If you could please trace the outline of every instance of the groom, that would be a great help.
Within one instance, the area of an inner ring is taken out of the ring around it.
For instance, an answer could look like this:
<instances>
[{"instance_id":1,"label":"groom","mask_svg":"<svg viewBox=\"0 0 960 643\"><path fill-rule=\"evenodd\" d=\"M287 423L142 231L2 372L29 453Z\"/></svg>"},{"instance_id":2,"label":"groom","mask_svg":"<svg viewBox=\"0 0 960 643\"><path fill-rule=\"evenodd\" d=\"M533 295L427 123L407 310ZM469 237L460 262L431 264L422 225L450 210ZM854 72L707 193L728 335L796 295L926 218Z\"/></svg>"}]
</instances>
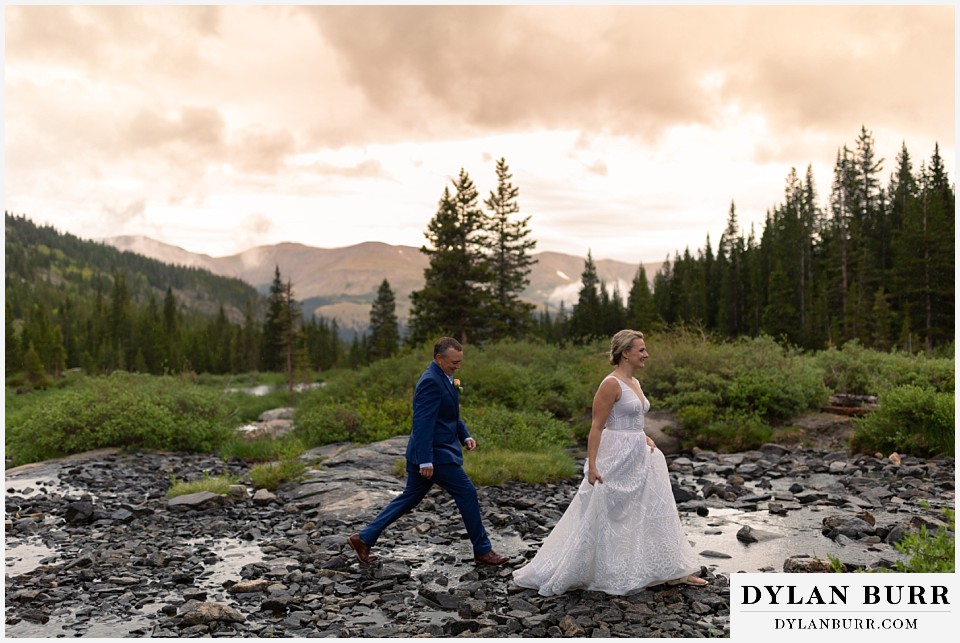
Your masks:
<instances>
[{"instance_id":1,"label":"groom","mask_svg":"<svg viewBox=\"0 0 960 643\"><path fill-rule=\"evenodd\" d=\"M453 496L471 541L476 564L498 566L507 562L506 558L494 552L482 522L476 490L462 467L463 459L460 443L470 450L476 449L476 442L467 431L465 423L460 419L458 393L453 384L453 375L460 367L463 357L463 348L457 340L445 336L435 344L433 361L419 379L413 396L413 427L406 451L407 477L405 490L386 506L366 528L348 538L348 544L355 552L361 563L368 564L377 559L369 552L384 529L419 504L435 482Z\"/></svg>"}]
</instances>

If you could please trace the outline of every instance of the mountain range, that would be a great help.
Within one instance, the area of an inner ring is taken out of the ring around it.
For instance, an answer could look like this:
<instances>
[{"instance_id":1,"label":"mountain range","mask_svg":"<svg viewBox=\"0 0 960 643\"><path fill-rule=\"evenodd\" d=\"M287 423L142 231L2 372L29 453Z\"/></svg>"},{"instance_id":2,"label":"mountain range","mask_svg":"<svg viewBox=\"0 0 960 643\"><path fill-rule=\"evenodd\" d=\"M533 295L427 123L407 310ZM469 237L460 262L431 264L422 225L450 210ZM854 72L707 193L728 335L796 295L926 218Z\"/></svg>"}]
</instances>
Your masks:
<instances>
[{"instance_id":1,"label":"mountain range","mask_svg":"<svg viewBox=\"0 0 960 643\"><path fill-rule=\"evenodd\" d=\"M170 264L204 269L221 276L238 278L264 293L268 292L278 266L284 283L292 282L294 293L301 302L305 313L336 320L342 328L362 329L368 325L370 309L382 280L387 279L396 297L397 315L402 324L406 322L410 311L410 293L423 287L428 258L416 247L367 242L341 248L319 248L296 243L285 243L254 247L234 255L219 257L196 253L143 236L115 236L97 240L122 250L132 252ZM536 261L529 276L530 284L521 296L541 310L545 307L552 312L558 311L562 301L568 312L578 299L580 280L586 258L555 252L542 252L531 255ZM622 296L627 296L639 265L609 259L593 259L598 275L612 292L617 285ZM652 280L662 263L644 263L648 279Z\"/></svg>"}]
</instances>

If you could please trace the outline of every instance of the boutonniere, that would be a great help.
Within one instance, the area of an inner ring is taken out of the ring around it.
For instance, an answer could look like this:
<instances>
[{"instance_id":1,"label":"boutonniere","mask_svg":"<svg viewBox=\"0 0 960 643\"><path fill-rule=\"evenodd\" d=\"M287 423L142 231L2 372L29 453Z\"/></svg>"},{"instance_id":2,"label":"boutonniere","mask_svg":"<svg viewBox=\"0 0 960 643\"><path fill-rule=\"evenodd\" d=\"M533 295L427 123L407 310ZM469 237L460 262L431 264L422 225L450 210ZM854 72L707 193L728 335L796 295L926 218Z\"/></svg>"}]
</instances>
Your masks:
<instances>
[{"instance_id":1,"label":"boutonniere","mask_svg":"<svg viewBox=\"0 0 960 643\"><path fill-rule=\"evenodd\" d=\"M463 393L463 388L459 379L455 378L452 383L459 393Z\"/></svg>"}]
</instances>

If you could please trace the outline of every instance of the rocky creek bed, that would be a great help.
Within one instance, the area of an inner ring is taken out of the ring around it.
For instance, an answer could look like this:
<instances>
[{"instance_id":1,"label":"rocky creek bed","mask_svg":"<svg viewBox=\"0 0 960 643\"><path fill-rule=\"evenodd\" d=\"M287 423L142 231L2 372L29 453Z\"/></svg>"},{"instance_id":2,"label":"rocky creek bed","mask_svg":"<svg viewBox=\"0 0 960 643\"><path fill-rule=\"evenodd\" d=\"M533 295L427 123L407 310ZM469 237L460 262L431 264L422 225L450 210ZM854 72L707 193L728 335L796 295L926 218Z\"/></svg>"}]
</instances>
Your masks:
<instances>
[{"instance_id":1,"label":"rocky creek bed","mask_svg":"<svg viewBox=\"0 0 960 643\"><path fill-rule=\"evenodd\" d=\"M103 451L6 471L6 516L5 635L11 637L416 637L729 637L729 574L738 571L827 571L821 563L833 554L849 569L890 564L900 557L893 544L909 530L942 525L941 506L955 507L954 459L879 458L772 445L738 455L707 452L668 458L681 517L710 585L704 589L661 585L624 598L577 590L558 597L542 597L512 584L509 571L530 558L568 504L579 481L541 485L515 484L479 487L481 505L495 550L511 558L510 568L474 567L469 543L452 500L438 489L385 532L375 550L381 561L361 567L344 541L402 489L402 481L390 474L396 461L403 458L406 436L367 446L331 445L304 455L311 466L305 479L274 494L242 487L232 496L196 494L169 501L164 497L172 479L191 480L227 472L244 481L248 465L207 455Z\"/></svg>"}]
</instances>

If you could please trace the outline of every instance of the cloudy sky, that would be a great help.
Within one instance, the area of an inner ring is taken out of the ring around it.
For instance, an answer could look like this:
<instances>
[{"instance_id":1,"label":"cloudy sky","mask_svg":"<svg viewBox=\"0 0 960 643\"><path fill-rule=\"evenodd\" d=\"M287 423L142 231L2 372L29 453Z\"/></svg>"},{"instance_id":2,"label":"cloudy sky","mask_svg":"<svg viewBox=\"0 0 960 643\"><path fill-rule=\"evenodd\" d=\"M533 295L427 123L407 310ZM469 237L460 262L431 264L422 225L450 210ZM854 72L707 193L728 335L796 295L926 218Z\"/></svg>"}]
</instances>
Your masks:
<instances>
[{"instance_id":1,"label":"cloudy sky","mask_svg":"<svg viewBox=\"0 0 960 643\"><path fill-rule=\"evenodd\" d=\"M904 142L918 167L938 145L953 179L955 175L955 11L952 3L936 6L444 6L21 6L5 8L5 209L85 238L137 233L215 257L285 240L331 248L371 240L418 246L444 188L464 168L485 198L495 186L495 160L505 157L540 250L647 263L718 240L733 201L745 230L781 201L789 169L813 168L822 205L827 203L837 151L854 145L862 125L874 135L885 185Z\"/></svg>"}]
</instances>

